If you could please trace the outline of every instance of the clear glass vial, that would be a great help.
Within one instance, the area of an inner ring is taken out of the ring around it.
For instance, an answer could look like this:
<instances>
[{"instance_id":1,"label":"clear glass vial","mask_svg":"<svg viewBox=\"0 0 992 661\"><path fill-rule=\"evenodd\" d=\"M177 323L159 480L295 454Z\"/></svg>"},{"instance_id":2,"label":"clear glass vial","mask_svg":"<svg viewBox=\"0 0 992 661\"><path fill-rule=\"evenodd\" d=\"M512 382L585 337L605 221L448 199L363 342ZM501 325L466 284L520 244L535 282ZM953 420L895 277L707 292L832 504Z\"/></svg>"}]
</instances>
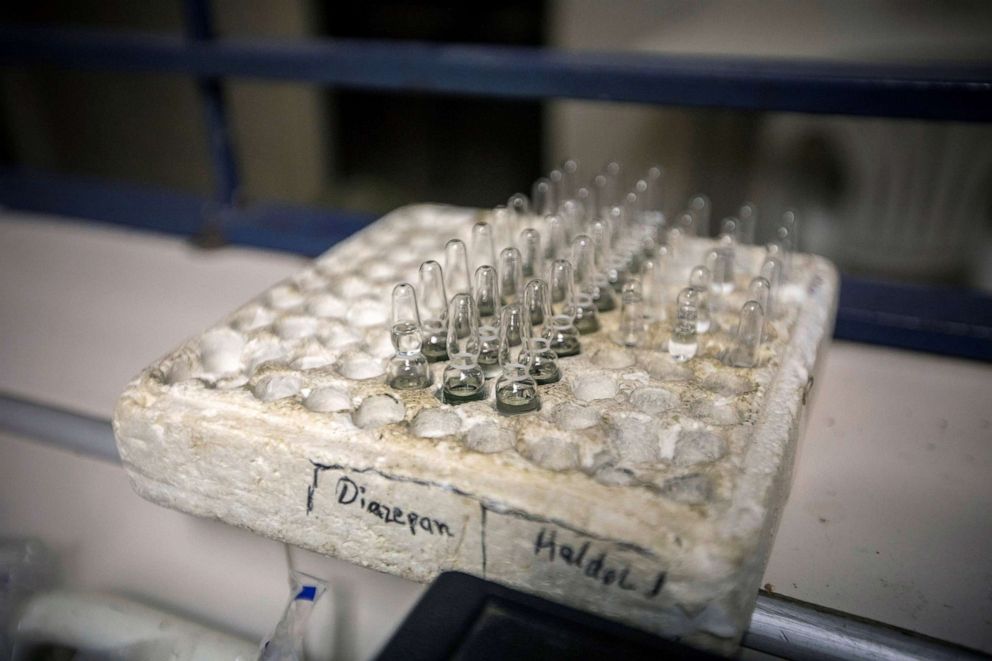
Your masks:
<instances>
[{"instance_id":1,"label":"clear glass vial","mask_svg":"<svg viewBox=\"0 0 992 661\"><path fill-rule=\"evenodd\" d=\"M486 222L481 221L476 223L472 228L471 234L469 266L473 269L477 269L482 265L496 266L495 241L493 234L493 227Z\"/></svg>"},{"instance_id":2,"label":"clear glass vial","mask_svg":"<svg viewBox=\"0 0 992 661\"><path fill-rule=\"evenodd\" d=\"M498 291L498 278L496 269L489 265L483 265L478 267L475 274L474 298L481 325L497 325L500 305Z\"/></svg>"},{"instance_id":3,"label":"clear glass vial","mask_svg":"<svg viewBox=\"0 0 992 661\"><path fill-rule=\"evenodd\" d=\"M557 364L557 356L550 346L550 342L544 338L530 337L525 340L518 362L529 365L530 374L538 385L547 385L561 380L561 374Z\"/></svg>"},{"instance_id":4,"label":"clear glass vial","mask_svg":"<svg viewBox=\"0 0 992 661\"><path fill-rule=\"evenodd\" d=\"M687 287L680 292L677 298L677 312L675 324L668 345L669 353L673 359L679 362L683 362L692 358L697 354L698 348L697 318L700 295L699 291L692 287Z\"/></svg>"},{"instance_id":5,"label":"clear glass vial","mask_svg":"<svg viewBox=\"0 0 992 661\"><path fill-rule=\"evenodd\" d=\"M499 324L499 362L501 366L518 361L519 349L513 349L522 346L527 338L531 337L531 328L529 315L525 311L522 303L514 303L502 307Z\"/></svg>"},{"instance_id":6,"label":"clear glass vial","mask_svg":"<svg viewBox=\"0 0 992 661\"><path fill-rule=\"evenodd\" d=\"M743 368L749 368L754 367L758 364L759 352L762 339L765 320L763 311L758 301L750 300L743 305L741 309L739 325L731 343L722 356L724 364L732 367Z\"/></svg>"},{"instance_id":7,"label":"clear glass vial","mask_svg":"<svg viewBox=\"0 0 992 661\"><path fill-rule=\"evenodd\" d=\"M549 283L552 307L556 314L567 314L574 317L574 285L572 265L567 259L556 259L551 263Z\"/></svg>"},{"instance_id":8,"label":"clear glass vial","mask_svg":"<svg viewBox=\"0 0 992 661\"><path fill-rule=\"evenodd\" d=\"M734 289L735 269L735 252L733 240L721 235L716 248L707 253L706 264L711 273L710 292L718 296L724 296L731 293Z\"/></svg>"},{"instance_id":9,"label":"clear glass vial","mask_svg":"<svg viewBox=\"0 0 992 661\"><path fill-rule=\"evenodd\" d=\"M508 364L503 367L503 372L497 380L494 388L495 392L496 408L500 413L511 415L526 413L540 410L540 399L535 379L530 374L529 365L517 362Z\"/></svg>"},{"instance_id":10,"label":"clear glass vial","mask_svg":"<svg viewBox=\"0 0 992 661\"><path fill-rule=\"evenodd\" d=\"M739 227L738 231L737 242L741 244L753 244L759 216L757 206L751 202L745 202L740 208L738 214Z\"/></svg>"},{"instance_id":11,"label":"clear glass vial","mask_svg":"<svg viewBox=\"0 0 992 661\"><path fill-rule=\"evenodd\" d=\"M593 295L587 292L576 293L574 299L574 325L580 334L588 334L596 332L600 329L600 325L597 312L597 307L593 300Z\"/></svg>"},{"instance_id":12,"label":"clear glass vial","mask_svg":"<svg viewBox=\"0 0 992 661\"><path fill-rule=\"evenodd\" d=\"M643 301L640 281L635 278L625 283L621 296L621 316L618 331L614 341L623 346L634 348L643 346L646 338L646 320L645 307Z\"/></svg>"},{"instance_id":13,"label":"clear glass vial","mask_svg":"<svg viewBox=\"0 0 992 661\"><path fill-rule=\"evenodd\" d=\"M543 337L549 341L549 346L559 358L577 355L581 353L581 347L578 330L576 329L571 315L553 315L549 324L546 320L543 333Z\"/></svg>"},{"instance_id":14,"label":"clear glass vial","mask_svg":"<svg viewBox=\"0 0 992 661\"><path fill-rule=\"evenodd\" d=\"M667 246L660 246L651 259L646 260L642 268L641 285L641 292L643 303L644 315L648 323L652 323L665 320L667 316L667 281L670 275L671 267L670 253Z\"/></svg>"},{"instance_id":15,"label":"clear glass vial","mask_svg":"<svg viewBox=\"0 0 992 661\"><path fill-rule=\"evenodd\" d=\"M696 194L689 200L688 211L692 216L693 220L692 223L696 236L709 237L709 231L711 207L710 199L706 196L702 194Z\"/></svg>"},{"instance_id":16,"label":"clear glass vial","mask_svg":"<svg viewBox=\"0 0 992 661\"><path fill-rule=\"evenodd\" d=\"M402 283L395 286L392 293L391 339L395 352L387 367L387 384L394 389L417 389L429 386L432 379L427 359L421 351L422 345L421 329L416 296L413 286L407 283Z\"/></svg>"},{"instance_id":17,"label":"clear glass vial","mask_svg":"<svg viewBox=\"0 0 992 661\"><path fill-rule=\"evenodd\" d=\"M472 293L471 273L469 270L467 249L463 241L452 238L445 244L444 259L444 284L447 295L452 296L461 293Z\"/></svg>"},{"instance_id":18,"label":"clear glass vial","mask_svg":"<svg viewBox=\"0 0 992 661\"><path fill-rule=\"evenodd\" d=\"M690 288L696 291L698 295L696 304L697 312L697 332L701 334L709 332L712 326L709 304L709 290L711 281L711 277L709 269L701 265L693 268L689 280Z\"/></svg>"},{"instance_id":19,"label":"clear glass vial","mask_svg":"<svg viewBox=\"0 0 992 661\"><path fill-rule=\"evenodd\" d=\"M524 290L524 309L529 312L531 328L548 323L553 315L548 284L544 279L535 278L528 281Z\"/></svg>"},{"instance_id":20,"label":"clear glass vial","mask_svg":"<svg viewBox=\"0 0 992 661\"><path fill-rule=\"evenodd\" d=\"M539 231L531 227L527 227L521 231L518 240L518 244L521 255L521 271L524 278L544 277L543 260L542 238Z\"/></svg>"},{"instance_id":21,"label":"clear glass vial","mask_svg":"<svg viewBox=\"0 0 992 661\"><path fill-rule=\"evenodd\" d=\"M421 264L419 271L419 309L421 321L422 341L422 352L429 362L447 361L447 310L448 304L442 269L440 264L432 259Z\"/></svg>"},{"instance_id":22,"label":"clear glass vial","mask_svg":"<svg viewBox=\"0 0 992 661\"><path fill-rule=\"evenodd\" d=\"M498 279L500 300L502 304L508 304L520 302L523 286L522 258L519 250L514 247L507 247L500 252L498 263Z\"/></svg>"},{"instance_id":23,"label":"clear glass vial","mask_svg":"<svg viewBox=\"0 0 992 661\"><path fill-rule=\"evenodd\" d=\"M474 301L468 293L458 293L452 298L448 311L448 327L447 336L449 361L444 370L442 379L441 398L445 403L454 404L485 399L485 377L478 361L480 350L478 319Z\"/></svg>"},{"instance_id":24,"label":"clear glass vial","mask_svg":"<svg viewBox=\"0 0 992 661\"><path fill-rule=\"evenodd\" d=\"M593 296L593 301L596 307L599 312L608 312L616 309L616 302L613 289L606 272L598 272L594 277L595 288Z\"/></svg>"},{"instance_id":25,"label":"clear glass vial","mask_svg":"<svg viewBox=\"0 0 992 661\"><path fill-rule=\"evenodd\" d=\"M499 372L500 366L500 341L499 326L486 324L479 327L479 338L480 348L478 360L479 364L483 371L484 375L487 379L491 378Z\"/></svg>"}]
</instances>

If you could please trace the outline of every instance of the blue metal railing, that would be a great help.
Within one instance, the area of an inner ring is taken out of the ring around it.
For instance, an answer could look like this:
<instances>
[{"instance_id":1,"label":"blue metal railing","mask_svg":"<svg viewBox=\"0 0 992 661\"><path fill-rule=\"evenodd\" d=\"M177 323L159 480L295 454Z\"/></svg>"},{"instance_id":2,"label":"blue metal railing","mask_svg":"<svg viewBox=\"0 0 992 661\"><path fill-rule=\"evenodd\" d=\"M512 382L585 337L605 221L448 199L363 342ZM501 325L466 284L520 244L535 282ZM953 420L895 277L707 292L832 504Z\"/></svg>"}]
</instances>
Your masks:
<instances>
[{"instance_id":1,"label":"blue metal railing","mask_svg":"<svg viewBox=\"0 0 992 661\"><path fill-rule=\"evenodd\" d=\"M206 217L228 242L316 255L370 221L371 215L256 203L246 210L233 207L239 176L226 118L220 79L251 78L299 81L328 86L526 99L563 98L683 106L982 122L992 121L992 66L936 63L920 66L848 64L824 62L688 57L649 54L575 53L533 48L449 45L361 40L276 41L214 38L205 1L186 0L187 37L181 37L96 30L0 26L0 65L46 64L66 67L189 75L197 80L203 101L215 178L214 201L180 193L83 178L0 170L0 203L14 207L191 236L202 233ZM877 282L844 277L835 335L841 338L992 361L992 297L968 291Z\"/></svg>"},{"instance_id":2,"label":"blue metal railing","mask_svg":"<svg viewBox=\"0 0 992 661\"><path fill-rule=\"evenodd\" d=\"M564 98L666 105L988 122L992 120L992 66L959 66L937 63L921 66L874 65L827 62L675 56L658 54L565 52L537 48L452 45L362 40L277 41L258 39L227 39L212 41L148 34L41 28L0 28L0 63L28 62L97 69L185 74L201 79L225 77L276 79L342 87L530 99Z\"/></svg>"}]
</instances>

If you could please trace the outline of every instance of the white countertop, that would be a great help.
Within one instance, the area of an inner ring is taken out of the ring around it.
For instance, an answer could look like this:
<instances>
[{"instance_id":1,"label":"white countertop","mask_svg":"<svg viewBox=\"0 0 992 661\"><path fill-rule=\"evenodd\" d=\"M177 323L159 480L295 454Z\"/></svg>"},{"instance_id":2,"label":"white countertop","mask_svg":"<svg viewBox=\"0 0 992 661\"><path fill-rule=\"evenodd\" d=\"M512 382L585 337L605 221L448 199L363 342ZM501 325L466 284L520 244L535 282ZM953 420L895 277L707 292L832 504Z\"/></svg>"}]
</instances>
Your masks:
<instances>
[{"instance_id":1,"label":"white countertop","mask_svg":"<svg viewBox=\"0 0 992 661\"><path fill-rule=\"evenodd\" d=\"M834 343L822 368L789 500L765 577L768 590L992 652L992 397L992 365L846 343ZM204 253L175 238L79 224L35 215L0 212L0 391L107 418L123 385L148 363L277 280L300 269L302 258L235 247ZM286 598L286 557L280 545L215 522L204 521L153 506L131 493L120 467L0 435L0 537L37 535L62 554L67 581L82 587L120 591L158 601L249 636L261 637L277 618ZM333 577L338 638L332 645L338 658L365 658L385 639L423 589L400 579L292 550L294 564Z\"/></svg>"}]
</instances>

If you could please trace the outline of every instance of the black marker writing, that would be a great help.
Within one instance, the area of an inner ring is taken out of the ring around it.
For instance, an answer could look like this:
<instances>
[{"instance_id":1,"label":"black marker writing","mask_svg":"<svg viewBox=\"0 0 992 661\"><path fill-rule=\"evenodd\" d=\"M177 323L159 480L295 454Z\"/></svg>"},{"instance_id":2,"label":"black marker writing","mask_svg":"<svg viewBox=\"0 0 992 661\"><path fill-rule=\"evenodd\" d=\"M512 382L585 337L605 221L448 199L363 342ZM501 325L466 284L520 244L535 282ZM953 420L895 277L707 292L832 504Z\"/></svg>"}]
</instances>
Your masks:
<instances>
[{"instance_id":1,"label":"black marker writing","mask_svg":"<svg viewBox=\"0 0 992 661\"><path fill-rule=\"evenodd\" d=\"M580 571L583 576L589 579L600 582L605 586L615 585L619 589L630 591L638 591L648 598L655 598L661 591L664 585L666 575L664 571L657 573L648 584L649 588L641 590L630 575L630 568L626 566L619 567L610 564L608 552L604 551L597 554L588 541L577 548L557 541L557 533L554 529L540 528L534 543L534 554L552 563L559 561Z\"/></svg>"},{"instance_id":2,"label":"black marker writing","mask_svg":"<svg viewBox=\"0 0 992 661\"><path fill-rule=\"evenodd\" d=\"M401 507L385 504L366 496L366 489L347 476L341 476L337 481L335 488L336 503L346 506L357 505L360 509L373 515L388 524L396 524L408 528L411 535L417 535L418 530L427 534L454 537L448 525L443 521L411 511L404 511Z\"/></svg>"}]
</instances>

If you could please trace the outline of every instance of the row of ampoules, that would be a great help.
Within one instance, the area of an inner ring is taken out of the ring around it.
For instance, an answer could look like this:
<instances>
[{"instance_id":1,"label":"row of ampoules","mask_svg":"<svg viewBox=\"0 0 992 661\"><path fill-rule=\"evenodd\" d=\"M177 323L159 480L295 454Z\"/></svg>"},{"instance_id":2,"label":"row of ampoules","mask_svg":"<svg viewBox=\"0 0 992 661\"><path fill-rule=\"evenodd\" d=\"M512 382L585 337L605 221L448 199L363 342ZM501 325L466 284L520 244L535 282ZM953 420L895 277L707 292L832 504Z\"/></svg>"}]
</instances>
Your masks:
<instances>
[{"instance_id":1,"label":"row of ampoules","mask_svg":"<svg viewBox=\"0 0 992 661\"><path fill-rule=\"evenodd\" d=\"M676 284L688 251L683 251L683 240L708 224L708 199L695 195L675 226L665 227L664 216L636 198L649 196L652 186L642 179L624 197L624 206L613 205L601 216L573 212L578 201L570 196L557 203L558 214L534 214L527 198L519 193L472 228L468 246L458 238L445 244L444 267L432 260L420 265L418 291L405 282L393 291L393 339L397 352L389 368L389 383L398 388L424 388L431 384L428 362L448 359L440 394L447 403L485 398L484 379L503 370L495 388L497 408L507 412L522 412L539 407L536 385L556 382L561 377L555 359L580 353L579 335L599 330L598 313L614 309L620 293L621 321L614 341L629 347L644 347L652 324L666 320L668 286ZM677 360L688 360L696 354L700 336L712 330L710 310L726 309L726 297L734 290L738 266L734 250L748 223L727 218L717 245L691 273L686 287L679 292L668 352ZM755 365L766 320L772 316L773 298L784 276L785 241L768 245L768 255L749 287L733 342L722 358L728 365L747 367ZM553 176L535 185L534 200L546 208L548 195L569 189L562 183L555 189ZM661 170L651 167L646 178L658 185ZM785 232L794 238L796 221L792 214ZM598 198L605 199L611 194L605 185Z\"/></svg>"}]
</instances>

